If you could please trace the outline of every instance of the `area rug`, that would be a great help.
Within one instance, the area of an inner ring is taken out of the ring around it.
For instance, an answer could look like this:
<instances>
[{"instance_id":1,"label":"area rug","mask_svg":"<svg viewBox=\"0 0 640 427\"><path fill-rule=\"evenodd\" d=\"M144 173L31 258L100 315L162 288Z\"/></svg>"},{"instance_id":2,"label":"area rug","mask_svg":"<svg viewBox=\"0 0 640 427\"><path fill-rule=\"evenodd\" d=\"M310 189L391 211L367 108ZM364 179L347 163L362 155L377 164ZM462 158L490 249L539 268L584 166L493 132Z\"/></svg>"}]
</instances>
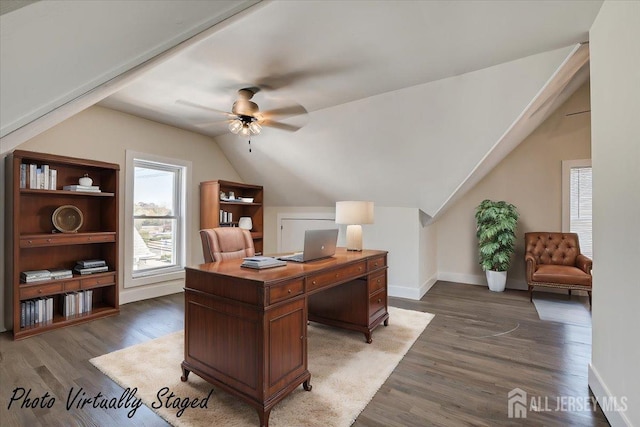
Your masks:
<instances>
[{"instance_id":1,"label":"area rug","mask_svg":"<svg viewBox=\"0 0 640 427\"><path fill-rule=\"evenodd\" d=\"M398 364L434 316L432 314L389 307L389 327L380 326L374 330L372 344L365 343L363 334L310 323L308 330L308 368L311 374L312 391L306 393L301 386L273 408L269 422L272 427L302 426L307 427L341 427L350 426ZM258 426L259 422L256 409L208 383L192 372L187 382L180 382L181 364L184 358L184 332L180 331L163 337L91 359L91 363L125 389L137 388L135 396L173 426L212 426L223 427ZM206 399L206 407L168 408L164 404L168 392L164 395L162 408L156 395L166 388L180 399L191 398Z\"/></svg>"}]
</instances>

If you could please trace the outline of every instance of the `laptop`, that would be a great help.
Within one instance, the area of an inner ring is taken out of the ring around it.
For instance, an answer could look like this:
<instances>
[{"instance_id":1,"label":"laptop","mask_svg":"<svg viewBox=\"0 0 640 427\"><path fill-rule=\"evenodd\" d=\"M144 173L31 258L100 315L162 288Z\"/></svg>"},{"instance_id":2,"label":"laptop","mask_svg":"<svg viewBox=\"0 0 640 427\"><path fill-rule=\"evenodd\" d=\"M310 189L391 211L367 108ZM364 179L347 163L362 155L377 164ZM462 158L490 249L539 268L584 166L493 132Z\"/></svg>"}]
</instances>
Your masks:
<instances>
[{"instance_id":1,"label":"laptop","mask_svg":"<svg viewBox=\"0 0 640 427\"><path fill-rule=\"evenodd\" d=\"M327 229L325 230L306 230L304 240L304 248L302 253L298 253L286 256L278 257L279 260L298 262L305 262L330 257L335 254L338 235L338 229Z\"/></svg>"}]
</instances>

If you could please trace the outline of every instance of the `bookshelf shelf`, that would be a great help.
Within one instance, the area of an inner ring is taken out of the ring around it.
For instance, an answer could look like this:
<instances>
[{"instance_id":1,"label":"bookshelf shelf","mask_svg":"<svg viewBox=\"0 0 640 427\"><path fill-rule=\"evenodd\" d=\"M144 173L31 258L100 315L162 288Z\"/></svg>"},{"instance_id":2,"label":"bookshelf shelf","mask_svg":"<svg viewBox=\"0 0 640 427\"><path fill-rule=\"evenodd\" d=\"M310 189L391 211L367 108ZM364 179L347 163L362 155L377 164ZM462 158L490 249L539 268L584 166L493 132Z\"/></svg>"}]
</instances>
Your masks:
<instances>
[{"instance_id":1,"label":"bookshelf shelf","mask_svg":"<svg viewBox=\"0 0 640 427\"><path fill-rule=\"evenodd\" d=\"M7 236L11 239L8 258L6 283L10 285L12 306L13 338L19 339L49 331L60 327L72 325L119 313L118 252L118 217L119 165L105 162L17 150L6 157L7 181ZM21 282L21 273L36 270L72 270L78 260L103 259L109 271L82 275L75 272L68 278L50 279L26 283ZM72 205L82 212L82 223L76 233L58 233L53 224L52 216L56 209L64 205ZM24 165L35 165L43 169L56 170L55 186L50 182L52 189L23 188L26 182L20 171L26 169ZM45 323L39 318L37 324L31 324L22 317L26 310L26 305L39 304L42 312L43 300L52 300L53 313L49 307L47 315L51 320ZM64 316L63 308L67 294L76 294L78 299L86 297L78 307L87 312L68 317ZM87 173L101 192L62 191L63 186L75 185Z\"/></svg>"},{"instance_id":2,"label":"bookshelf shelf","mask_svg":"<svg viewBox=\"0 0 640 427\"><path fill-rule=\"evenodd\" d=\"M115 193L102 191L100 192L86 192L76 191L54 190L37 189L21 188L19 193L26 194L34 194L40 196L59 196L61 195L70 196L87 197L85 196L94 197L115 197Z\"/></svg>"}]
</instances>

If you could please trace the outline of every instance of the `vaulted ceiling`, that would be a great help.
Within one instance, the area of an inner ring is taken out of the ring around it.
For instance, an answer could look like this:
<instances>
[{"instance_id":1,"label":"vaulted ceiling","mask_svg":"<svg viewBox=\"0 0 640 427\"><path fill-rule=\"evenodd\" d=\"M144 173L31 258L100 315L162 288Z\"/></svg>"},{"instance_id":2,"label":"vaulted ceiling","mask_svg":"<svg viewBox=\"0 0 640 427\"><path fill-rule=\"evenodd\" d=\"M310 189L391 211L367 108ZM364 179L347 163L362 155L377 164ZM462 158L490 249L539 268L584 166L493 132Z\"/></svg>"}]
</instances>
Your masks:
<instances>
[{"instance_id":1,"label":"vaulted ceiling","mask_svg":"<svg viewBox=\"0 0 640 427\"><path fill-rule=\"evenodd\" d=\"M148 64L139 67L133 77L98 99L100 105L212 136L245 181L265 185L268 205L326 206L342 199L367 199L383 205L416 207L435 217L461 192L504 156L577 86L568 81L558 83L559 71L577 51L577 44L588 40L588 31L599 9L601 1L423 1L340 1L283 1L247 2L218 2L218 8L198 2L139 2L129 12L138 29L129 33L142 35L171 21L165 14L184 14L174 18L184 36L201 33ZM302 104L309 114L284 119L284 123L303 127L295 133L269 127L251 139L251 153L246 139L228 133L225 115L175 102L181 100L228 112L240 87L260 86L253 100L264 110ZM57 19L54 2L38 2L6 15L11 23L32 8L36 16ZM3 136L38 106L24 105L22 113L13 106L12 116L2 115ZM114 26L111 33L91 36L112 47L126 42ZM117 22L119 13L92 15L101 12L94 6L84 11L88 19ZM81 39L65 39L65 50L88 52ZM586 78L583 61L574 68L571 77ZM141 46L140 63L151 58L149 46ZM10 78L3 78L3 108L10 100L4 94ZM165 38L165 46L188 38ZM152 8L159 4L170 4L165 12ZM547 93L555 77L554 95ZM19 90L8 94L17 98Z\"/></svg>"}]
</instances>

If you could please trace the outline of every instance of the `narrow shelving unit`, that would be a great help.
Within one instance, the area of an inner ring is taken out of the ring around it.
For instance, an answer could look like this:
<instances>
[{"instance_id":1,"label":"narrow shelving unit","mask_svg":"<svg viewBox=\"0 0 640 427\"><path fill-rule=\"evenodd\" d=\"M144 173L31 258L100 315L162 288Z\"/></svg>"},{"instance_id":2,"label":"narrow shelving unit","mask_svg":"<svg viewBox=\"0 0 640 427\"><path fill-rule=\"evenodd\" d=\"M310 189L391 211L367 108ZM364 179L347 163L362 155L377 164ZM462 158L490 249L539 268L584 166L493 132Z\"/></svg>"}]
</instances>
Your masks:
<instances>
[{"instance_id":1,"label":"narrow shelving unit","mask_svg":"<svg viewBox=\"0 0 640 427\"><path fill-rule=\"evenodd\" d=\"M7 235L10 239L9 260L6 279L8 298L12 303L13 337L17 339L119 313L118 254L118 205L119 165L110 163L49 154L17 150L6 157L7 181ZM81 274L73 273L72 277L24 283L20 273L36 270L72 270L78 260L100 259L105 261L108 271L91 274ZM53 224L52 215L58 207L71 205L82 213L82 224L76 232L60 232ZM55 188L30 188L30 183L21 170L21 165L35 165L43 170L45 166L57 172ZM25 324L25 305L49 298L53 299L52 319L35 323ZM83 313L64 316L64 300L68 294L81 295L86 292ZM66 191L62 187L78 184L79 178L87 175L93 179L93 185L99 187L100 192Z\"/></svg>"}]
</instances>

